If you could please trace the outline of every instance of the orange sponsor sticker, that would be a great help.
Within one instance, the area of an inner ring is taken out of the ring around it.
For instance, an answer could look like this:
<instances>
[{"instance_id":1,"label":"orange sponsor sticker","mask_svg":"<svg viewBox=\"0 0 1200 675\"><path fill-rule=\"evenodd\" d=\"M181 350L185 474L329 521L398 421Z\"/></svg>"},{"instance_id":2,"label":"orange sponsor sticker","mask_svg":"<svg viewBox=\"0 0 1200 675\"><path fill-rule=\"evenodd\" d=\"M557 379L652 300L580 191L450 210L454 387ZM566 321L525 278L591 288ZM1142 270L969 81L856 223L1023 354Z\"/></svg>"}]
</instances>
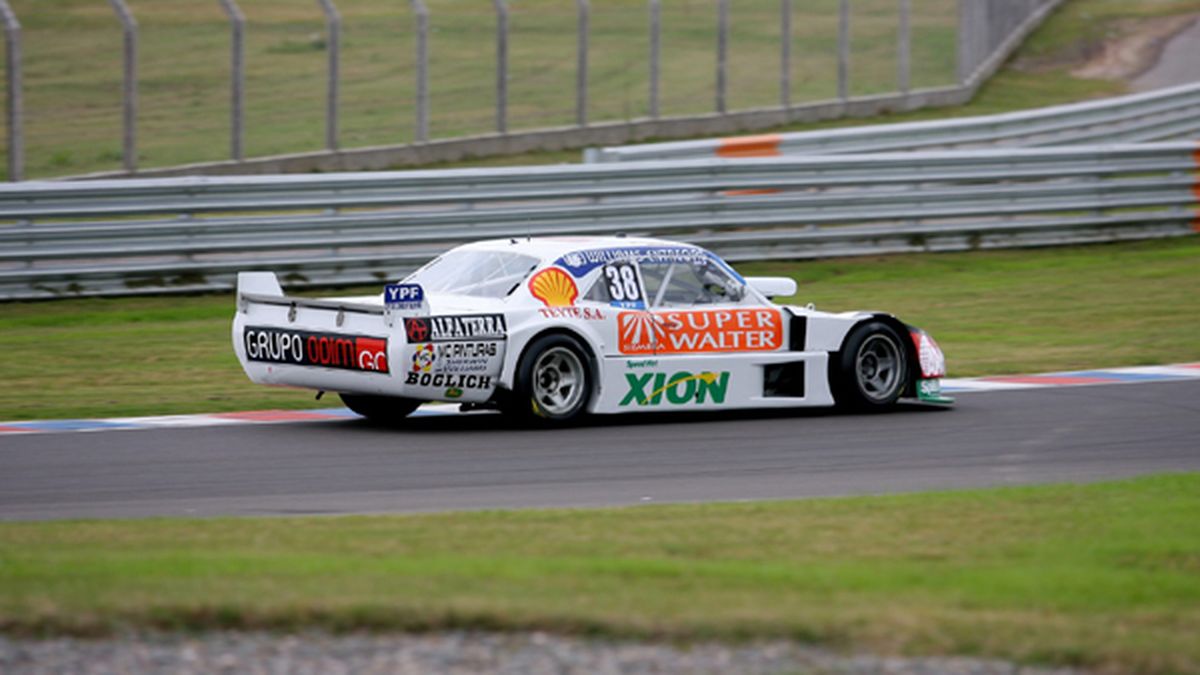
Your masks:
<instances>
[{"instance_id":1,"label":"orange sponsor sticker","mask_svg":"<svg viewBox=\"0 0 1200 675\"><path fill-rule=\"evenodd\" d=\"M726 309L648 312L644 311L621 312L618 317L619 351L623 354L671 354L694 353L772 351L783 347L782 317L778 310L762 308L752 309L730 308Z\"/></svg>"}]
</instances>

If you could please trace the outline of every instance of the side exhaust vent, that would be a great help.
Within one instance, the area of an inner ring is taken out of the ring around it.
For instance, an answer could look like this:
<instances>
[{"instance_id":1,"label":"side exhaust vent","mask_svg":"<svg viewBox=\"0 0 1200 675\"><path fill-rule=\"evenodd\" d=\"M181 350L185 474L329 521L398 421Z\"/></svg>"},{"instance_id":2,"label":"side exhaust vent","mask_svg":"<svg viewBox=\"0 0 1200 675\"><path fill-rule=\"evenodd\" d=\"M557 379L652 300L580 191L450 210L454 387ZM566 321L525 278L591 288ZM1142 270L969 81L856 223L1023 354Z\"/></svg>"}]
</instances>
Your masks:
<instances>
[{"instance_id":1,"label":"side exhaust vent","mask_svg":"<svg viewBox=\"0 0 1200 675\"><path fill-rule=\"evenodd\" d=\"M807 321L807 317L793 314L790 319L789 332L789 351L805 351L806 345Z\"/></svg>"},{"instance_id":2,"label":"side exhaust vent","mask_svg":"<svg viewBox=\"0 0 1200 675\"><path fill-rule=\"evenodd\" d=\"M768 365L764 367L764 397L780 397L803 398L805 394L805 365L803 361Z\"/></svg>"}]
</instances>

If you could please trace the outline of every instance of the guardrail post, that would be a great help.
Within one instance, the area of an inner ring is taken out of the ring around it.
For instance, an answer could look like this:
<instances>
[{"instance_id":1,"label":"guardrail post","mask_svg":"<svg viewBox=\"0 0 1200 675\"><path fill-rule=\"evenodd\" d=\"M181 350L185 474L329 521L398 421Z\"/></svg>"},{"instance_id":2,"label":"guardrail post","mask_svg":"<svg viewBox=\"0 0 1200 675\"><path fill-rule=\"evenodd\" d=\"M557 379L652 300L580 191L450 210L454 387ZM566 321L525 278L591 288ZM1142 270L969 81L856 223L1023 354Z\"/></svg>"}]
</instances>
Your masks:
<instances>
[{"instance_id":1,"label":"guardrail post","mask_svg":"<svg viewBox=\"0 0 1200 675\"><path fill-rule=\"evenodd\" d=\"M6 0L0 0L0 17L4 21L6 46L6 84L7 88L6 113L8 151L7 164L9 181L21 181L24 177L24 146L23 123L21 25Z\"/></svg>"},{"instance_id":2,"label":"guardrail post","mask_svg":"<svg viewBox=\"0 0 1200 675\"><path fill-rule=\"evenodd\" d=\"M333 151L338 149L338 118L340 82L339 78L341 17L332 0L318 0L325 15L326 21L328 60L328 73L326 119L326 149Z\"/></svg>"},{"instance_id":3,"label":"guardrail post","mask_svg":"<svg viewBox=\"0 0 1200 675\"><path fill-rule=\"evenodd\" d=\"M424 0L410 0L410 5L416 17L416 141L421 142L427 142L429 130L429 93L428 70L428 34L429 12Z\"/></svg>"},{"instance_id":4,"label":"guardrail post","mask_svg":"<svg viewBox=\"0 0 1200 675\"><path fill-rule=\"evenodd\" d=\"M781 106L785 108L791 107L791 49L792 31L791 27L792 9L791 0L781 0L781 39L780 62L780 96Z\"/></svg>"},{"instance_id":5,"label":"guardrail post","mask_svg":"<svg viewBox=\"0 0 1200 675\"><path fill-rule=\"evenodd\" d=\"M135 173L137 169L136 140L137 96L137 22L124 0L108 0L122 25L123 33L123 166L126 172Z\"/></svg>"},{"instance_id":6,"label":"guardrail post","mask_svg":"<svg viewBox=\"0 0 1200 675\"><path fill-rule=\"evenodd\" d=\"M968 0L957 0L957 19L956 44L957 48L956 79L958 85L960 86L964 84L966 80L966 40L965 31Z\"/></svg>"},{"instance_id":7,"label":"guardrail post","mask_svg":"<svg viewBox=\"0 0 1200 675\"><path fill-rule=\"evenodd\" d=\"M588 73L589 25L590 11L589 0L576 0L577 10L577 66L576 89L576 121L578 126L586 126L588 122Z\"/></svg>"},{"instance_id":8,"label":"guardrail post","mask_svg":"<svg viewBox=\"0 0 1200 675\"><path fill-rule=\"evenodd\" d=\"M900 0L898 33L897 62L897 76L898 92L907 95L911 88L911 0Z\"/></svg>"},{"instance_id":9,"label":"guardrail post","mask_svg":"<svg viewBox=\"0 0 1200 675\"><path fill-rule=\"evenodd\" d=\"M661 0L649 0L649 21L650 43L649 74L649 116L656 119L659 115L659 94L661 43Z\"/></svg>"},{"instance_id":10,"label":"guardrail post","mask_svg":"<svg viewBox=\"0 0 1200 675\"><path fill-rule=\"evenodd\" d=\"M240 161L244 159L244 32L245 18L235 0L220 0L221 5L231 25L231 158Z\"/></svg>"},{"instance_id":11,"label":"guardrail post","mask_svg":"<svg viewBox=\"0 0 1200 675\"><path fill-rule=\"evenodd\" d=\"M722 114L726 112L727 66L728 31L729 23L729 0L718 0L718 22L716 80L716 111Z\"/></svg>"},{"instance_id":12,"label":"guardrail post","mask_svg":"<svg viewBox=\"0 0 1200 675\"><path fill-rule=\"evenodd\" d=\"M849 23L850 19L849 6L849 0L840 0L839 5L837 76L837 83L838 99L845 100L848 96L848 87L850 50L849 37Z\"/></svg>"},{"instance_id":13,"label":"guardrail post","mask_svg":"<svg viewBox=\"0 0 1200 675\"><path fill-rule=\"evenodd\" d=\"M958 85L963 86L967 85L979 63L977 55L980 14L977 3L973 0L958 0Z\"/></svg>"},{"instance_id":14,"label":"guardrail post","mask_svg":"<svg viewBox=\"0 0 1200 675\"><path fill-rule=\"evenodd\" d=\"M495 115L497 132L502 134L507 133L508 58L508 9L506 0L493 0L494 7L496 14L496 106Z\"/></svg>"}]
</instances>

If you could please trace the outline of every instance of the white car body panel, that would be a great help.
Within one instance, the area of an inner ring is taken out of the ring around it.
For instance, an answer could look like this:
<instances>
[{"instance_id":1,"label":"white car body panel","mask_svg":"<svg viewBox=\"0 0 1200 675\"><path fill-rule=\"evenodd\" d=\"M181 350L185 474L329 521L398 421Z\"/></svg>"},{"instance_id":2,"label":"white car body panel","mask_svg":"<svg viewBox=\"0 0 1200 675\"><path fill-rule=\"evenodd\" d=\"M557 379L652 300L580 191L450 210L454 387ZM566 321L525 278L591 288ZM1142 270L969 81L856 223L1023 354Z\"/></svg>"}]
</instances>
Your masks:
<instances>
[{"instance_id":1,"label":"white car body panel","mask_svg":"<svg viewBox=\"0 0 1200 675\"><path fill-rule=\"evenodd\" d=\"M828 406L834 403L829 380L830 354L839 350L854 325L878 315L864 312L832 314L805 307L775 305L750 287L727 304L644 308L622 307L583 296L631 250L650 251L645 255L706 255L740 279L724 262L696 247L661 240L607 237L480 241L455 250L513 252L540 260L503 299L427 292L419 309L394 310L385 305L383 294L348 298L308 299L285 296L271 272L244 272L239 275L238 304L232 334L235 351L248 377L256 383L346 393L483 404L500 389L513 389L521 356L530 342L548 331L569 332L592 352L596 381L587 410L597 414L651 411ZM803 364L803 394L764 396L764 369L781 364ZM584 255L614 251L615 260L597 262ZM803 344L790 333L804 329Z\"/></svg>"}]
</instances>

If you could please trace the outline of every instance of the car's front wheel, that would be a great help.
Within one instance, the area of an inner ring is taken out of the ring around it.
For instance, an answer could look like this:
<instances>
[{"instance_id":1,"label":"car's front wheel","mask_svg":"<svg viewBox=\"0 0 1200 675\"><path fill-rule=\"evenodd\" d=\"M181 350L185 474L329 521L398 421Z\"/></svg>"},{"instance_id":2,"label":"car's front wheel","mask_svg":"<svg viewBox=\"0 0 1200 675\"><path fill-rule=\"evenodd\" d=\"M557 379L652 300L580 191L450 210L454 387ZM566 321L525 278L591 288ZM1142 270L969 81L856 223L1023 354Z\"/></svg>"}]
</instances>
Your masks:
<instances>
[{"instance_id":1,"label":"car's front wheel","mask_svg":"<svg viewBox=\"0 0 1200 675\"><path fill-rule=\"evenodd\" d=\"M552 334L535 339L527 349L518 367L510 410L523 418L551 424L565 424L584 416L592 391L592 377L585 350L576 338L560 334Z\"/></svg>"},{"instance_id":2,"label":"car's front wheel","mask_svg":"<svg viewBox=\"0 0 1200 675\"><path fill-rule=\"evenodd\" d=\"M903 393L908 383L909 373L908 357L900 334L888 324L876 320L856 327L848 337L835 363L832 381L836 402L843 407L869 411L881 410L893 406Z\"/></svg>"},{"instance_id":3,"label":"car's front wheel","mask_svg":"<svg viewBox=\"0 0 1200 675\"><path fill-rule=\"evenodd\" d=\"M397 423L407 417L421 405L421 401L408 398L373 395L366 395L342 393L338 394L346 407L357 414L374 422L385 424L392 424Z\"/></svg>"}]
</instances>

